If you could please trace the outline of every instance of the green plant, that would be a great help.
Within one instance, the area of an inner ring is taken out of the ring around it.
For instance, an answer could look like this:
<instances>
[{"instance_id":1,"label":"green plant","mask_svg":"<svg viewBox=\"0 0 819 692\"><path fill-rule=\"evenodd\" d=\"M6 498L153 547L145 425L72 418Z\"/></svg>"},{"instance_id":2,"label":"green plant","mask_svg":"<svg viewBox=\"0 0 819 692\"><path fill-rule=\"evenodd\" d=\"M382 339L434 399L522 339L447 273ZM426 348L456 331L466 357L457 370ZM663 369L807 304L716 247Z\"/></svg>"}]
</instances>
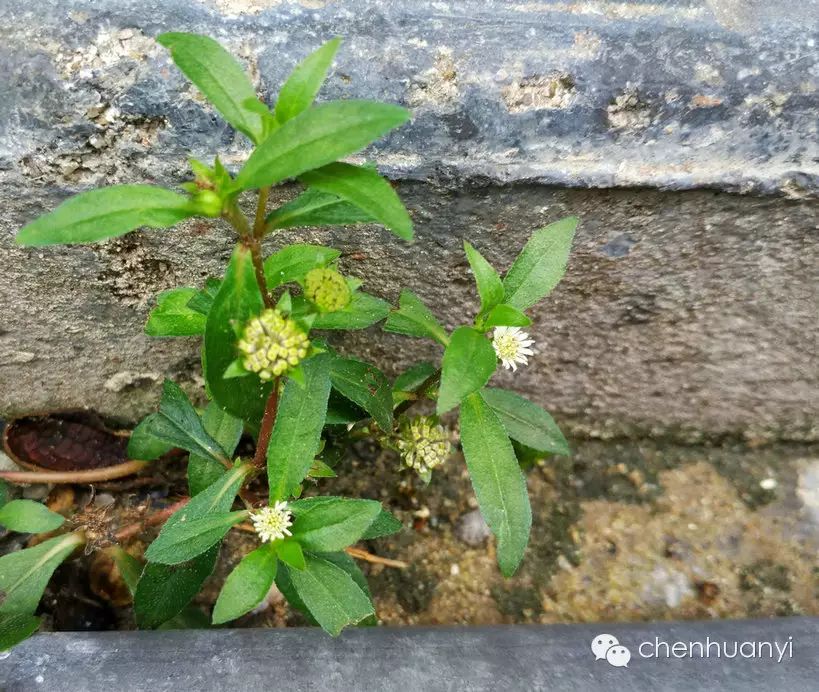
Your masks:
<instances>
[{"instance_id":1,"label":"green plant","mask_svg":"<svg viewBox=\"0 0 819 692\"><path fill-rule=\"evenodd\" d=\"M35 610L53 570L79 547L108 550L132 592L137 624L151 629L171 620L185 608L214 568L222 539L233 527L250 522L260 541L227 578L213 611L213 623L229 622L257 606L274 582L289 601L333 635L375 614L365 579L345 550L359 541L395 533L402 526L378 501L335 497L302 497L306 481L335 475L325 437L330 430L335 440L366 431L397 451L406 466L426 481L450 453L449 434L438 418L459 407L461 442L480 507L497 540L498 563L505 576L515 573L528 542L531 514L525 481L513 443L527 454L569 453L566 441L548 413L511 391L486 386L500 362L513 369L527 360L533 342L519 329L531 324L524 312L551 291L564 272L577 220L565 219L535 232L503 279L470 243L464 245L481 301L475 318L449 332L413 292L402 291L397 308L361 290L361 281L338 272L339 250L308 244L287 245L264 258L261 241L284 228L379 223L407 242L412 239L412 221L391 185L372 167L338 162L408 120L409 112L397 106L365 101L313 102L340 43L336 39L324 45L297 67L282 88L273 111L260 101L242 68L214 40L193 34L171 33L158 37L179 67L229 123L251 140L254 151L234 176L216 157L212 165L191 159L193 180L182 185L185 194L149 185L119 185L78 194L23 228L16 239L24 246L87 243L118 236L141 227L164 228L195 216L224 219L238 236L223 279L209 279L202 288L183 287L160 293L145 330L156 338L200 336L208 405L198 411L178 385L166 380L159 410L145 418L132 433L128 451L131 459L156 460L174 447L187 451L189 497L176 504L141 562L111 541L130 532L91 532L83 515L71 519L72 530L0 559L0 647L7 648L36 630ZM418 363L391 382L375 365L339 355L316 331L362 329L385 319L385 331L433 341L443 347L441 366ZM13 531L38 532L59 529L64 519L36 503L16 499L0 507L0 522ZM270 187L294 179L305 188L294 200L267 212ZM253 458L234 457L243 431L257 441ZM435 401L435 415L410 416L409 408L426 399ZM256 211L249 220L239 207L240 196L255 193Z\"/></svg>"}]
</instances>

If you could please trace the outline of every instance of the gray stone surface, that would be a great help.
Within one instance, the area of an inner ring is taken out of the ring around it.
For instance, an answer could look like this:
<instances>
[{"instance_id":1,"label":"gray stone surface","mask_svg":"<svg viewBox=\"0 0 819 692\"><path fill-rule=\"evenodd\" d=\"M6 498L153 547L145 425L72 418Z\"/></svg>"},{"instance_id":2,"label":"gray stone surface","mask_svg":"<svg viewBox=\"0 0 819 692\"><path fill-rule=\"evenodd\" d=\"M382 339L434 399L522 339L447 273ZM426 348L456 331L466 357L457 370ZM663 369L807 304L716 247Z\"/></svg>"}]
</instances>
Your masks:
<instances>
[{"instance_id":1,"label":"gray stone surface","mask_svg":"<svg viewBox=\"0 0 819 692\"><path fill-rule=\"evenodd\" d=\"M297 59L335 33L347 38L323 96L380 98L412 107L414 121L367 152L400 186L417 223L419 241L411 248L376 229L283 234L280 242L304 237L336 244L349 253L343 267L365 279L370 291L394 301L402 285L426 297L449 327L461 320L472 288L459 244L464 236L505 269L530 230L570 212L583 218L567 279L538 311L533 329L541 355L515 382L582 434L749 435L801 440L817 438L817 245L817 0L738 3L731 0L649 3L362 2L223 0L158 2L55 0L25 4L0 0L0 69L6 77L0 109L0 308L0 416L45 408L88 406L131 420L154 406L162 377L171 376L194 388L199 377L195 343L148 340L140 331L155 292L175 285L199 283L222 270L230 248L224 235L199 221L170 232L139 233L98 246L25 250L12 246L15 229L75 190L106 183L153 180L172 185L185 178L185 156L219 153L238 166L248 149L202 102L150 37L167 28L200 31L217 37L245 59L264 96L272 95ZM374 357L388 371L433 351L419 343L371 332L348 339L346 349Z\"/></svg>"},{"instance_id":2,"label":"gray stone surface","mask_svg":"<svg viewBox=\"0 0 819 692\"><path fill-rule=\"evenodd\" d=\"M365 628L347 631L335 640L317 629L197 630L170 632L67 633L38 635L17 647L0 662L0 686L9 692L37 689L63 689L89 692L117 690L151 691L272 690L374 690L410 692L525 690L587 691L722 690L807 692L815 690L819 667L815 653L819 640L818 618L781 618L773 620L717 621L711 622L449 628ZM614 667L605 660L596 660L589 643L602 632L613 635L633 654L627 667ZM781 663L765 654L759 657L716 657L716 650L726 641L729 654L744 641L778 643L784 656ZM666 644L700 642L704 648L713 641L709 657L682 657L672 657L658 644L659 657L640 657L639 648L652 655L657 640Z\"/></svg>"}]
</instances>

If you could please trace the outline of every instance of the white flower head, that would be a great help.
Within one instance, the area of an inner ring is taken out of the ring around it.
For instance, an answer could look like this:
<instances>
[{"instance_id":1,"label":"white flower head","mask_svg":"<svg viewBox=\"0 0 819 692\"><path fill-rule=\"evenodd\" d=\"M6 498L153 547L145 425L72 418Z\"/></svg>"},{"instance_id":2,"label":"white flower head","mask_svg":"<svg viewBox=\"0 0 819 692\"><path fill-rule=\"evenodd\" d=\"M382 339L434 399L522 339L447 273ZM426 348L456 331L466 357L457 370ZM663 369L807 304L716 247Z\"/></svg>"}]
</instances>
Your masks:
<instances>
[{"instance_id":1,"label":"white flower head","mask_svg":"<svg viewBox=\"0 0 819 692\"><path fill-rule=\"evenodd\" d=\"M528 356L534 355L534 351L530 348L534 343L527 333L522 331L519 327L498 327L494 330L492 342L495 352L505 368L515 371L518 364L528 364Z\"/></svg>"},{"instance_id":2,"label":"white flower head","mask_svg":"<svg viewBox=\"0 0 819 692\"><path fill-rule=\"evenodd\" d=\"M278 501L272 506L264 507L254 512L250 517L256 532L262 542L271 542L293 535L289 529L292 524L292 514L286 501Z\"/></svg>"}]
</instances>

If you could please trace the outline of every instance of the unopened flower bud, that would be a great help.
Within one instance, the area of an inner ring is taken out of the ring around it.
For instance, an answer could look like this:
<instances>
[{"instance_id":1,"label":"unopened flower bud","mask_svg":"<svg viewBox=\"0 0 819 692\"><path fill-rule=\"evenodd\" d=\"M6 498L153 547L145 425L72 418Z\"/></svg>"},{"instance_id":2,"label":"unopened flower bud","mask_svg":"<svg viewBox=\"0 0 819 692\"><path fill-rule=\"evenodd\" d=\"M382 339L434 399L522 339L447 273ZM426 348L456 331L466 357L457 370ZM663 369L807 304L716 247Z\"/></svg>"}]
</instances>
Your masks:
<instances>
[{"instance_id":1,"label":"unopened flower bud","mask_svg":"<svg viewBox=\"0 0 819 692\"><path fill-rule=\"evenodd\" d=\"M194 196L193 201L196 208L199 213L205 216L212 217L216 217L220 216L222 209L222 201L218 194L212 190L205 189L200 191Z\"/></svg>"},{"instance_id":2,"label":"unopened flower bud","mask_svg":"<svg viewBox=\"0 0 819 692\"><path fill-rule=\"evenodd\" d=\"M340 310L347 306L351 298L351 292L344 277L338 272L329 268L315 268L307 273L305 280L305 296L316 305L320 312L332 312Z\"/></svg>"},{"instance_id":3,"label":"unopened flower bud","mask_svg":"<svg viewBox=\"0 0 819 692\"><path fill-rule=\"evenodd\" d=\"M297 366L307 355L309 344L308 337L294 320L284 317L277 309L266 309L258 316L250 319L238 344L242 358L242 362L246 370L257 373L262 380L269 380L282 375L287 371Z\"/></svg>"}]
</instances>

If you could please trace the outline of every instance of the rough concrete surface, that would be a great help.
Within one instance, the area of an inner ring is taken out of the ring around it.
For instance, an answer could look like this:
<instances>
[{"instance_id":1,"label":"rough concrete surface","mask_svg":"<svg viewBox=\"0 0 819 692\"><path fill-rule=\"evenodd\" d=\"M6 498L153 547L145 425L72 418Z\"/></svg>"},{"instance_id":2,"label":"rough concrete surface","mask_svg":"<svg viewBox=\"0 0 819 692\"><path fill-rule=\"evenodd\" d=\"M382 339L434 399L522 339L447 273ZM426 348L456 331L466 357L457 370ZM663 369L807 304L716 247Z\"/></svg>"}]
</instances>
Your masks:
<instances>
[{"instance_id":1,"label":"rough concrete surface","mask_svg":"<svg viewBox=\"0 0 819 692\"><path fill-rule=\"evenodd\" d=\"M39 409L88 406L132 420L153 407L164 375L192 385L199 379L195 340L152 341L140 332L155 292L177 285L196 285L222 269L229 253L229 239L210 225L195 221L173 231L139 233L96 246L21 250L11 242L18 227L80 188L116 182L157 181L171 185L186 179L185 157L219 154L238 167L248 148L203 102L150 37L169 29L199 31L217 37L242 58L268 101L297 60L333 34L346 37L322 98L367 97L401 103L413 109L413 122L367 151L395 179L417 223L418 242L409 248L377 228L282 234L281 242L305 238L335 244L347 252L342 266L365 280L368 290L394 302L402 285L417 291L449 327L458 323L471 303L471 280L459 245L465 237L504 269L532 229L571 212L582 219L567 278L535 315L539 357L515 382L580 434L740 435L798 440L816 439L817 368L817 63L817 0L798 3L720 1L532 3L201 0L165 2L53 0L29 4L0 0L0 70L5 75L0 110L0 308L0 416ZM348 339L344 348L373 357L388 371L434 351L414 342L372 331Z\"/></svg>"}]
</instances>

